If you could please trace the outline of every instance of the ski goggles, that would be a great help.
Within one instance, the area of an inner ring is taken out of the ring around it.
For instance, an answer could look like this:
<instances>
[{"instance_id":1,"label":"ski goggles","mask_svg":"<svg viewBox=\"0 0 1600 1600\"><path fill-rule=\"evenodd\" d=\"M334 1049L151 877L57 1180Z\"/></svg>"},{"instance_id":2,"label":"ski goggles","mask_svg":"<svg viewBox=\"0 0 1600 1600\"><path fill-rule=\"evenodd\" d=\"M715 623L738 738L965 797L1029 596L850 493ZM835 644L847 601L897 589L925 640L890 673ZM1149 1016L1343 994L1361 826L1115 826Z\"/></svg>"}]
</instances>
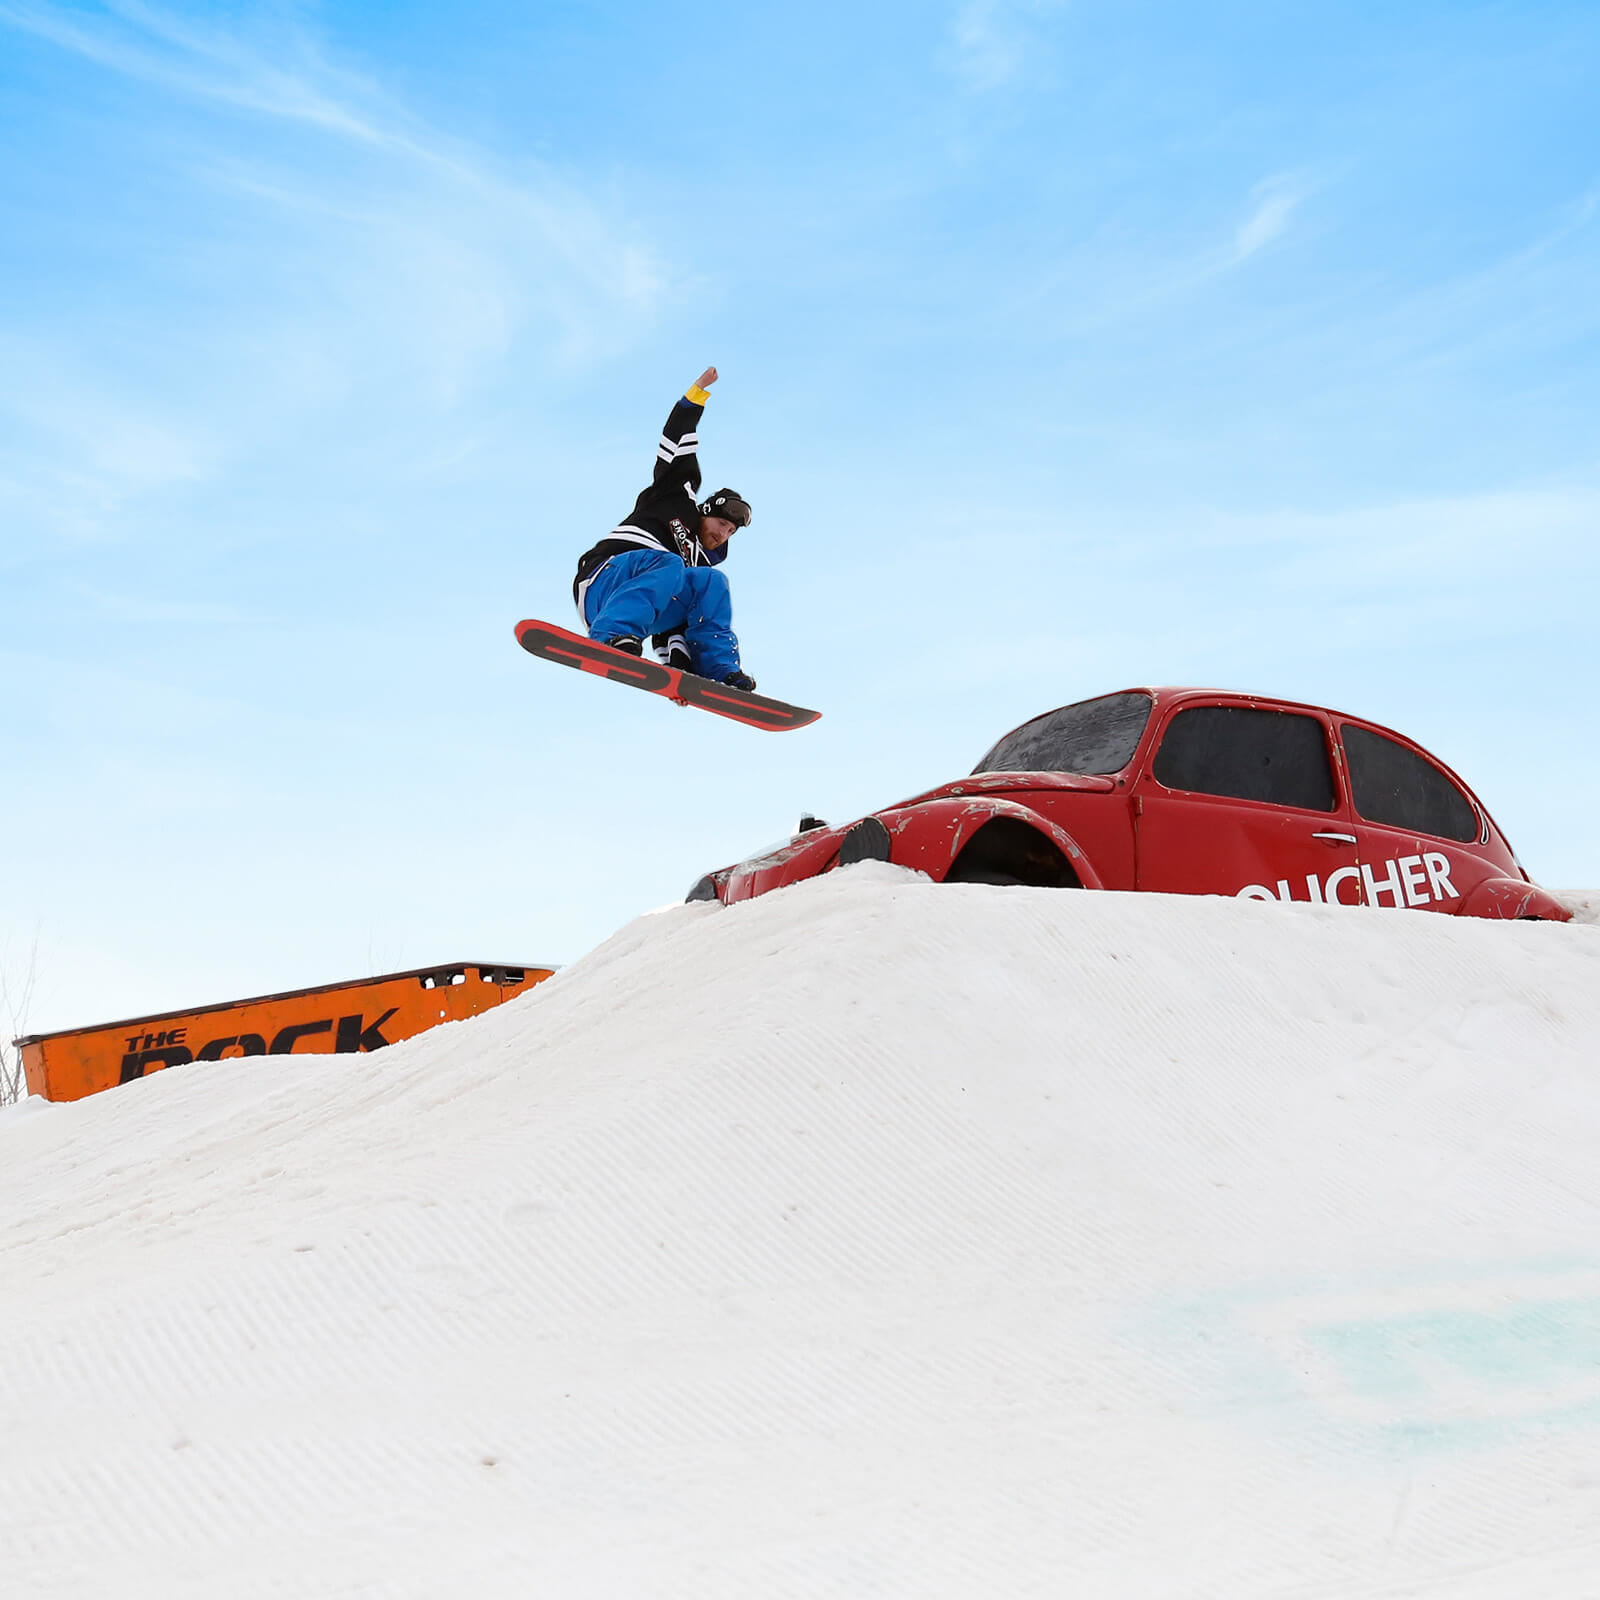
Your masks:
<instances>
[{"instance_id":1,"label":"ski goggles","mask_svg":"<svg viewBox=\"0 0 1600 1600\"><path fill-rule=\"evenodd\" d=\"M719 491L700 506L701 515L721 518L733 524L737 528L749 527L751 520L751 508L736 492L725 489Z\"/></svg>"}]
</instances>

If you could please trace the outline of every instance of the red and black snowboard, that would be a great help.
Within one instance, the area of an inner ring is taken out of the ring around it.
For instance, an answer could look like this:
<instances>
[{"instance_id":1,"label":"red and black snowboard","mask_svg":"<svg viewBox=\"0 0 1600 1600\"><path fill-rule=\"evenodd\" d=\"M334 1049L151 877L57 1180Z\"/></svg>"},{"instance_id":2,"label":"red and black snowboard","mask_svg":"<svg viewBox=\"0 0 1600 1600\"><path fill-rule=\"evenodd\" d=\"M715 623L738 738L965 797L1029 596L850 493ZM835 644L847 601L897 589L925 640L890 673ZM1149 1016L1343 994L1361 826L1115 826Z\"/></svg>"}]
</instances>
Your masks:
<instances>
[{"instance_id":1,"label":"red and black snowboard","mask_svg":"<svg viewBox=\"0 0 1600 1600\"><path fill-rule=\"evenodd\" d=\"M535 656L688 704L758 729L781 731L802 727L819 719L821 713L754 693L742 691L662 664L652 659L637 657L541 620L529 619L516 624L515 635L524 649Z\"/></svg>"}]
</instances>

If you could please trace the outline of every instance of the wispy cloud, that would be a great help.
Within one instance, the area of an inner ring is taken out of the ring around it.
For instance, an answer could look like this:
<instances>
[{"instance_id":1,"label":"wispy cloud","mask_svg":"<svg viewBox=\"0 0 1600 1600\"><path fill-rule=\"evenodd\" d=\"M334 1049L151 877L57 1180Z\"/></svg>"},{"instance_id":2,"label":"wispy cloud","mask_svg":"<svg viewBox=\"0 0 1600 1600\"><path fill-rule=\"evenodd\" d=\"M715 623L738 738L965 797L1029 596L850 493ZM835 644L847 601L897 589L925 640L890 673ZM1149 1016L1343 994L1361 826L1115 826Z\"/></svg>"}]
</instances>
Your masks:
<instances>
[{"instance_id":1,"label":"wispy cloud","mask_svg":"<svg viewBox=\"0 0 1600 1600\"><path fill-rule=\"evenodd\" d=\"M1305 194L1304 181L1290 173L1281 173L1257 184L1250 194L1252 209L1233 236L1233 258L1235 263L1246 261L1259 250L1263 250L1284 232Z\"/></svg>"},{"instance_id":2,"label":"wispy cloud","mask_svg":"<svg viewBox=\"0 0 1600 1600\"><path fill-rule=\"evenodd\" d=\"M328 63L311 36L297 28L260 44L134 0L108 0L106 13L93 15L40 4L0 0L0 22L36 35L108 69L179 94L319 130L338 139L385 152L473 193L482 203L511 208L517 219L538 229L555 259L569 265L584 263L587 276L630 302L651 297L659 285L659 269L640 270L638 241L614 235L597 208L548 171L511 181L484 153L425 124L368 81ZM597 258L593 246L603 243L613 248Z\"/></svg>"},{"instance_id":3,"label":"wispy cloud","mask_svg":"<svg viewBox=\"0 0 1600 1600\"><path fill-rule=\"evenodd\" d=\"M997 89L1015 78L1028 61L1034 31L1032 24L1042 16L1059 9L1058 0L965 0L951 21L949 32L951 58L957 75L970 91L981 92Z\"/></svg>"},{"instance_id":4,"label":"wispy cloud","mask_svg":"<svg viewBox=\"0 0 1600 1600\"><path fill-rule=\"evenodd\" d=\"M125 141L137 184L159 183L168 210L110 214L95 247L109 258L135 261L160 310L130 292L94 304L92 314L49 320L0 307L0 347L19 357L0 368L0 414L14 425L0 440L0 501L48 509L42 520L73 539L93 538L139 496L206 478L319 417L345 416L349 429L396 435L429 414L455 411L519 350L534 365L564 367L626 348L649 328L673 280L615 199L598 200L572 179L519 153L513 162L429 124L376 83L330 62L315 36L295 24L202 21L135 0L114 0L94 12L21 0L0 0L0 24L148 89Z\"/></svg>"},{"instance_id":5,"label":"wispy cloud","mask_svg":"<svg viewBox=\"0 0 1600 1600\"><path fill-rule=\"evenodd\" d=\"M289 71L252 53L240 40L216 30L202 28L134 0L108 0L105 14L91 15L62 8L10 1L0 5L0 21L74 52L104 67L168 89L275 116L306 122L332 132L374 143L390 143L390 136L314 85L304 74ZM309 63L319 75L329 72L324 63Z\"/></svg>"},{"instance_id":6,"label":"wispy cloud","mask_svg":"<svg viewBox=\"0 0 1600 1600\"><path fill-rule=\"evenodd\" d=\"M1060 261L1040 273L1013 298L996 301L1000 315L1010 318L1035 308L1059 334L1082 337L1165 315L1226 282L1240 267L1286 233L1295 216L1319 184L1310 174L1288 171L1260 181L1249 190L1245 220L1235 223L1237 199L1218 202L1183 234L1156 230L1130 231L1117 217L1072 246Z\"/></svg>"},{"instance_id":7,"label":"wispy cloud","mask_svg":"<svg viewBox=\"0 0 1600 1600\"><path fill-rule=\"evenodd\" d=\"M66 365L59 347L0 334L0 366L11 379L0 392L0 413L39 436L69 439L86 469L139 488L198 481L207 468L205 444L199 437L150 407L138 414L131 397L101 382L91 370ZM85 396L96 389L102 394L98 403L85 406Z\"/></svg>"},{"instance_id":8,"label":"wispy cloud","mask_svg":"<svg viewBox=\"0 0 1600 1600\"><path fill-rule=\"evenodd\" d=\"M8 556L24 559L30 530L46 528L78 545L98 541L128 505L145 495L202 482L216 464L215 430L200 418L182 416L182 408L135 392L102 365L55 340L14 335L0 327L0 503L0 525L7 527Z\"/></svg>"},{"instance_id":9,"label":"wispy cloud","mask_svg":"<svg viewBox=\"0 0 1600 1600\"><path fill-rule=\"evenodd\" d=\"M1510 549L1519 551L1523 577L1535 586L1541 562L1573 560L1593 567L1592 531L1600 517L1600 491L1582 485L1490 491L1466 495L1419 497L1342 509L1216 514L1195 541L1210 549L1258 550L1275 583L1307 593L1315 587L1380 587L1414 579L1418 588L1452 591L1475 587L1479 563L1499 561ZM1510 578L1495 588L1477 591L1479 603L1494 608L1514 584Z\"/></svg>"}]
</instances>

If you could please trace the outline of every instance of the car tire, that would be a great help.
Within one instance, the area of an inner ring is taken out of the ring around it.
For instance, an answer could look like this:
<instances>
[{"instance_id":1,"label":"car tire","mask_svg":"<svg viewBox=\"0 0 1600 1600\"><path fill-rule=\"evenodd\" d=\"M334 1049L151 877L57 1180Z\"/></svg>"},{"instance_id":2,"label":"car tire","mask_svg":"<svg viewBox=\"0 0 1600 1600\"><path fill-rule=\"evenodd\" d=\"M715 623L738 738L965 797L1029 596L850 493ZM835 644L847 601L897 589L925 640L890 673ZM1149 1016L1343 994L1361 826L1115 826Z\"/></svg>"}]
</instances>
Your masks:
<instances>
[{"instance_id":1,"label":"car tire","mask_svg":"<svg viewBox=\"0 0 1600 1600\"><path fill-rule=\"evenodd\" d=\"M875 817L868 817L852 826L844 836L836 865L847 866L866 860L889 862L891 854L891 837L885 825Z\"/></svg>"}]
</instances>

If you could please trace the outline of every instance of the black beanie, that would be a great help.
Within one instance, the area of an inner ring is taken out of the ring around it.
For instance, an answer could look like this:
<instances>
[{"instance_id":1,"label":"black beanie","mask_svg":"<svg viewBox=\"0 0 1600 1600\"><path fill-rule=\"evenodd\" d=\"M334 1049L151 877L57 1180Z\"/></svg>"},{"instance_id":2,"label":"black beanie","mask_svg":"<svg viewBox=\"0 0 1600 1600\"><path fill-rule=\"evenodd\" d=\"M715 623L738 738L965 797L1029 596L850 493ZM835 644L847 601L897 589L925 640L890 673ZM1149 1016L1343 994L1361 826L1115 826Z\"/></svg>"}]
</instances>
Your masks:
<instances>
[{"instance_id":1,"label":"black beanie","mask_svg":"<svg viewBox=\"0 0 1600 1600\"><path fill-rule=\"evenodd\" d=\"M740 528L749 526L751 519L751 509L747 502L735 491L729 488L721 488L703 502L698 508L702 516L713 516L725 519Z\"/></svg>"}]
</instances>

